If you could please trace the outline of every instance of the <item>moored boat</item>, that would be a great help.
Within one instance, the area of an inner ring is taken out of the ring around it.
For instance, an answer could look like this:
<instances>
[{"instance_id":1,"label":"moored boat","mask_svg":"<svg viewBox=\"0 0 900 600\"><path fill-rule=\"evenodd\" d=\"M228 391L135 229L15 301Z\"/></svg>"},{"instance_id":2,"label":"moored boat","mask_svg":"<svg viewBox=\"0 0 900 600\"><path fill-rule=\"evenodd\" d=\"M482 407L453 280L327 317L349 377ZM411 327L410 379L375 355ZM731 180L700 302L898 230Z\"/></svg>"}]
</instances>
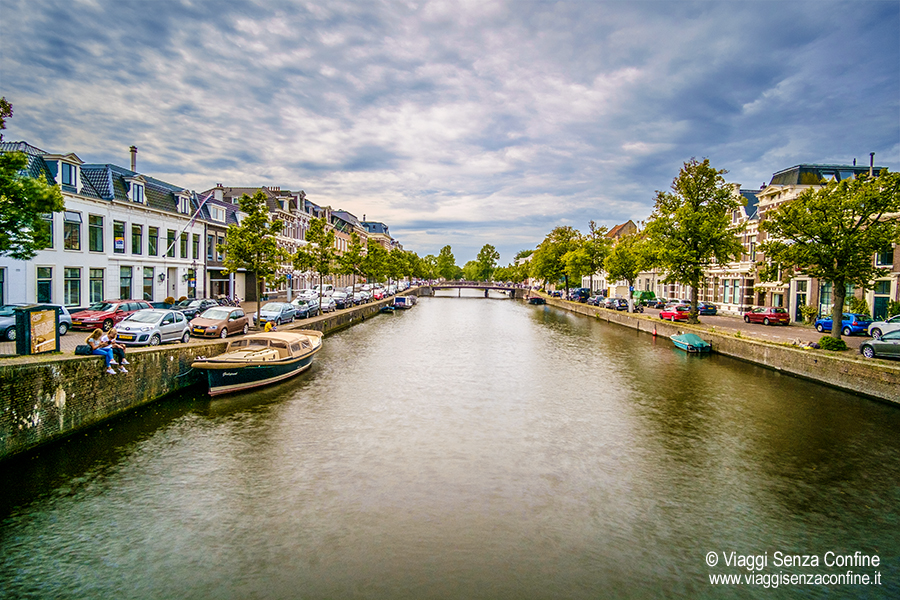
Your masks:
<instances>
[{"instance_id":1,"label":"moored boat","mask_svg":"<svg viewBox=\"0 0 900 600\"><path fill-rule=\"evenodd\" d=\"M406 296L397 296L394 301L394 307L398 309L407 309L411 308L415 305L417 301L417 296L408 295Z\"/></svg>"},{"instance_id":2,"label":"moored boat","mask_svg":"<svg viewBox=\"0 0 900 600\"><path fill-rule=\"evenodd\" d=\"M537 296L533 296L528 298L528 303L534 305L542 305L546 304L545 300L543 297Z\"/></svg>"},{"instance_id":3,"label":"moored boat","mask_svg":"<svg viewBox=\"0 0 900 600\"><path fill-rule=\"evenodd\" d=\"M213 396L228 393L245 390L281 381L305 371L312 364L313 356L321 347L323 334L317 331L302 330L281 332L275 331L248 335L230 342L224 353L210 358L198 359L191 364L193 368L206 370L209 384L209 394Z\"/></svg>"},{"instance_id":4,"label":"moored boat","mask_svg":"<svg viewBox=\"0 0 900 600\"><path fill-rule=\"evenodd\" d=\"M705 341L695 334L691 333L672 335L671 337L672 341L677 347L690 353L706 353L711 351L711 344Z\"/></svg>"}]
</instances>

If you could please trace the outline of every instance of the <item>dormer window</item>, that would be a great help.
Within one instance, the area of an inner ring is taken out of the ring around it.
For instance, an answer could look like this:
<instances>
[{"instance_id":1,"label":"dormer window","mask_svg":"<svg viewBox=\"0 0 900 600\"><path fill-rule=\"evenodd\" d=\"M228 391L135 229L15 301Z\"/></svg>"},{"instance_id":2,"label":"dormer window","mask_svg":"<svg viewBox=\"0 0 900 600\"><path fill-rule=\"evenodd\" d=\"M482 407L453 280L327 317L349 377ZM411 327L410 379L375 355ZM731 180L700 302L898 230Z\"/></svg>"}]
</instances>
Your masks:
<instances>
[{"instance_id":1,"label":"dormer window","mask_svg":"<svg viewBox=\"0 0 900 600\"><path fill-rule=\"evenodd\" d=\"M224 223L226 214L225 209L221 207L211 205L209 208L210 210L210 219L219 222Z\"/></svg>"},{"instance_id":2,"label":"dormer window","mask_svg":"<svg viewBox=\"0 0 900 600\"><path fill-rule=\"evenodd\" d=\"M63 185L76 186L77 182L77 167L69 163L63 162L61 166L61 182Z\"/></svg>"},{"instance_id":3,"label":"dormer window","mask_svg":"<svg viewBox=\"0 0 900 600\"><path fill-rule=\"evenodd\" d=\"M177 196L178 206L178 212L185 214L189 214L189 201L187 197L181 196Z\"/></svg>"},{"instance_id":4,"label":"dormer window","mask_svg":"<svg viewBox=\"0 0 900 600\"><path fill-rule=\"evenodd\" d=\"M140 184L134 183L132 185L132 201L136 203L145 203L144 186Z\"/></svg>"}]
</instances>

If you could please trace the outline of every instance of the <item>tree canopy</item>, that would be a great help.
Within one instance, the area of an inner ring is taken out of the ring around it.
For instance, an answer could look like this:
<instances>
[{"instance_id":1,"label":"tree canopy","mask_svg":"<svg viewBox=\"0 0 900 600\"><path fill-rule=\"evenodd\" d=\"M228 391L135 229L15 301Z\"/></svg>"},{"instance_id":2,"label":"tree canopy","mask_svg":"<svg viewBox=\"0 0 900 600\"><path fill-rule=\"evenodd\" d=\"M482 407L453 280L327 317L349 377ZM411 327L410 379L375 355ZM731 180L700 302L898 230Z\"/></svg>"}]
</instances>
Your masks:
<instances>
[{"instance_id":1,"label":"tree canopy","mask_svg":"<svg viewBox=\"0 0 900 600\"><path fill-rule=\"evenodd\" d=\"M645 229L645 233L653 248L653 263L667 274L664 281L680 283L691 287L691 308L689 322L697 322L698 289L705 269L714 263L724 264L732 261L741 253L742 248L738 234L742 229L731 225L731 212L742 205L722 176L728 171L714 169L707 158L700 162L693 158L684 164L671 186L672 192L657 191L654 211Z\"/></svg>"},{"instance_id":2,"label":"tree canopy","mask_svg":"<svg viewBox=\"0 0 900 600\"><path fill-rule=\"evenodd\" d=\"M442 247L437 258L437 272L439 276L447 280L451 280L456 277L458 268L450 245Z\"/></svg>"},{"instance_id":3,"label":"tree canopy","mask_svg":"<svg viewBox=\"0 0 900 600\"><path fill-rule=\"evenodd\" d=\"M641 234L632 234L621 237L605 259L604 267L610 281L625 280L630 291L632 289L639 273L646 268L648 252L646 239ZM633 295L629 293L628 303L629 307L629 312L633 312Z\"/></svg>"},{"instance_id":4,"label":"tree canopy","mask_svg":"<svg viewBox=\"0 0 900 600\"><path fill-rule=\"evenodd\" d=\"M567 271L567 265L563 257L568 253L578 248L581 241L581 233L569 226L560 226L553 229L539 245L533 254L530 263L529 270L532 277L554 283L564 280L566 289L568 292L571 268Z\"/></svg>"},{"instance_id":5,"label":"tree canopy","mask_svg":"<svg viewBox=\"0 0 900 600\"><path fill-rule=\"evenodd\" d=\"M833 296L832 323L841 323L847 284L851 284L866 289L871 286L871 282L890 271L875 266L874 254L889 248L900 240L900 174L883 171L879 176L871 178L865 176L826 183L822 188L808 188L797 197L766 213L760 227L768 237L760 246L768 264L761 267L760 274L765 279L777 278L779 268L791 272L795 270L831 283ZM832 337L840 339L841 327L834 325L831 332Z\"/></svg>"},{"instance_id":6,"label":"tree canopy","mask_svg":"<svg viewBox=\"0 0 900 600\"><path fill-rule=\"evenodd\" d=\"M479 252L476 258L477 270L475 280L484 281L490 281L500 257L499 253L493 245L485 244Z\"/></svg>"},{"instance_id":7,"label":"tree canopy","mask_svg":"<svg viewBox=\"0 0 900 600\"><path fill-rule=\"evenodd\" d=\"M52 239L43 215L64 210L64 202L60 188L43 178L34 178L27 175L28 156L21 152L0 153L0 255L7 255L18 260L26 260L34 257L38 251L47 247ZM0 99L0 130L5 129L5 120L13 115L12 106L4 97Z\"/></svg>"},{"instance_id":8,"label":"tree canopy","mask_svg":"<svg viewBox=\"0 0 900 600\"><path fill-rule=\"evenodd\" d=\"M269 212L266 202L266 195L259 189L252 197L244 193L239 200L240 209L245 215L238 224L229 225L224 244L224 255L223 266L226 273L235 272L243 268L256 274L257 308L261 299L264 280L273 285L281 280L280 270L287 254L277 244L276 235L282 232L283 222L277 219L269 221Z\"/></svg>"},{"instance_id":9,"label":"tree canopy","mask_svg":"<svg viewBox=\"0 0 900 600\"><path fill-rule=\"evenodd\" d=\"M306 234L307 245L298 249L293 259L294 268L303 271L315 271L319 277L319 295L321 300L322 286L324 278L332 273L335 267L336 255L334 246L335 242L335 235L334 230L328 230L326 220L322 218L312 218Z\"/></svg>"}]
</instances>

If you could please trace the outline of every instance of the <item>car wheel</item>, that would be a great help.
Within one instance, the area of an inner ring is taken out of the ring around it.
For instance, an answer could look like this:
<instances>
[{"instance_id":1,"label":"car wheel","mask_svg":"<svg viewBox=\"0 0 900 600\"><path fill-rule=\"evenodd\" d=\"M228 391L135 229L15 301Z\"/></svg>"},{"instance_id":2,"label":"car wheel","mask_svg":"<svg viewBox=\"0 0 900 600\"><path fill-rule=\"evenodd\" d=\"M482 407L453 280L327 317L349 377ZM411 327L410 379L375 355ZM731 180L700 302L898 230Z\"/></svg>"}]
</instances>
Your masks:
<instances>
[{"instance_id":1,"label":"car wheel","mask_svg":"<svg viewBox=\"0 0 900 600\"><path fill-rule=\"evenodd\" d=\"M280 326L282 323L280 318L276 318L275 322L275 326Z\"/></svg>"},{"instance_id":2,"label":"car wheel","mask_svg":"<svg viewBox=\"0 0 900 600\"><path fill-rule=\"evenodd\" d=\"M823 333L824 332L824 328L821 324L817 324L819 325L816 325L816 329L819 333Z\"/></svg>"},{"instance_id":3,"label":"car wheel","mask_svg":"<svg viewBox=\"0 0 900 600\"><path fill-rule=\"evenodd\" d=\"M228 332L227 327L223 327L223 328L220 333L219 337L222 339L223 339L227 338L228 334Z\"/></svg>"},{"instance_id":4,"label":"car wheel","mask_svg":"<svg viewBox=\"0 0 900 600\"><path fill-rule=\"evenodd\" d=\"M8 329L5 333L5 338L10 341L15 341L16 339L16 331L14 326Z\"/></svg>"},{"instance_id":5,"label":"car wheel","mask_svg":"<svg viewBox=\"0 0 900 600\"><path fill-rule=\"evenodd\" d=\"M181 338L181 342L185 344L189 343L190 339L190 333L191 332L185 331L182 336Z\"/></svg>"},{"instance_id":6,"label":"car wheel","mask_svg":"<svg viewBox=\"0 0 900 600\"><path fill-rule=\"evenodd\" d=\"M102 326L102 331L107 332L113 327L113 323L112 319L107 319L103 321Z\"/></svg>"},{"instance_id":7,"label":"car wheel","mask_svg":"<svg viewBox=\"0 0 900 600\"><path fill-rule=\"evenodd\" d=\"M673 322L673 324L676 320L676 318L674 315L670 317L671 322Z\"/></svg>"},{"instance_id":8,"label":"car wheel","mask_svg":"<svg viewBox=\"0 0 900 600\"><path fill-rule=\"evenodd\" d=\"M770 324L770 322L768 318L764 318L763 324L767 326L771 325Z\"/></svg>"},{"instance_id":9,"label":"car wheel","mask_svg":"<svg viewBox=\"0 0 900 600\"><path fill-rule=\"evenodd\" d=\"M852 329L851 331L850 327L844 327L842 330L843 335L848 336L852 335Z\"/></svg>"},{"instance_id":10,"label":"car wheel","mask_svg":"<svg viewBox=\"0 0 900 600\"><path fill-rule=\"evenodd\" d=\"M155 334L150 338L149 342L149 346L156 346L160 345L161 341L160 335L159 334Z\"/></svg>"},{"instance_id":11,"label":"car wheel","mask_svg":"<svg viewBox=\"0 0 900 600\"><path fill-rule=\"evenodd\" d=\"M245 324L242 329L242 333L246 335L248 333L249 329L249 324Z\"/></svg>"},{"instance_id":12,"label":"car wheel","mask_svg":"<svg viewBox=\"0 0 900 600\"><path fill-rule=\"evenodd\" d=\"M881 340L882 332L879 328L875 328L870 331L872 337L877 340Z\"/></svg>"},{"instance_id":13,"label":"car wheel","mask_svg":"<svg viewBox=\"0 0 900 600\"><path fill-rule=\"evenodd\" d=\"M874 356L874 350L869 346L864 346L862 349L862 354L867 358L873 358Z\"/></svg>"},{"instance_id":14,"label":"car wheel","mask_svg":"<svg viewBox=\"0 0 900 600\"><path fill-rule=\"evenodd\" d=\"M60 337L66 335L67 331L68 331L69 327L68 323L62 322L61 324L60 322L58 329Z\"/></svg>"},{"instance_id":15,"label":"car wheel","mask_svg":"<svg viewBox=\"0 0 900 600\"><path fill-rule=\"evenodd\" d=\"M750 322L749 316L746 316L746 314L743 318L746 324Z\"/></svg>"}]
</instances>

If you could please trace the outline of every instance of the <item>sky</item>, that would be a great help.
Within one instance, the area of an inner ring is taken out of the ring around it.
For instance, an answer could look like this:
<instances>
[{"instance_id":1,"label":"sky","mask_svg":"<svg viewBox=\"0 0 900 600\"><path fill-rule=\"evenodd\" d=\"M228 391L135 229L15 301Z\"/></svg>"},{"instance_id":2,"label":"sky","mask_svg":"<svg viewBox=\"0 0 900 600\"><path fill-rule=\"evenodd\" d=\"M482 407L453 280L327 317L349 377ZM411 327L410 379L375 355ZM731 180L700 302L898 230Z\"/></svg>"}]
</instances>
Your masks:
<instances>
[{"instance_id":1,"label":"sky","mask_svg":"<svg viewBox=\"0 0 900 600\"><path fill-rule=\"evenodd\" d=\"M685 160L707 158L743 189L759 189L776 172L801 163L868 163L872 151L877 165L900 170L900 1L682 1L336 1L0 0L0 94L14 105L3 141L25 141L52 154L73 152L86 162L130 166L129 146L138 146L138 172L199 192L214 186L272 186L305 191L311 201L385 223L405 248L425 257L450 244L460 267L488 243L496 247L506 265L519 250L534 248L555 226L568 225L586 233L590 220L607 227L650 217L657 190L668 190Z\"/></svg>"}]
</instances>

